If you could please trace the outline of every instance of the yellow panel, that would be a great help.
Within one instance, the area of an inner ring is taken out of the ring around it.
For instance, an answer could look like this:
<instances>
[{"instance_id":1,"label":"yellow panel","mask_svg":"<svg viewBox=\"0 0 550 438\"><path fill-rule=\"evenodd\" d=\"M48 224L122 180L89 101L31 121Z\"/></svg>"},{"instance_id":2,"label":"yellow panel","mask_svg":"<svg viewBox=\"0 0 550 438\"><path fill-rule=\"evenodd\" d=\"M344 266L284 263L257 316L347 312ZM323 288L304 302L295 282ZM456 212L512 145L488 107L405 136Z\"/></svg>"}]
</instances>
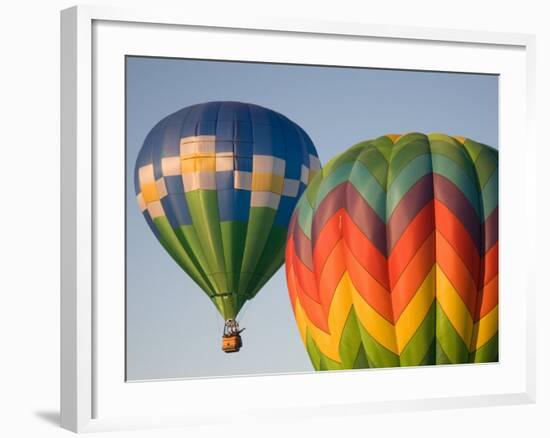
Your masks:
<instances>
[{"instance_id":1,"label":"yellow panel","mask_svg":"<svg viewBox=\"0 0 550 438\"><path fill-rule=\"evenodd\" d=\"M386 134L386 138L387 137L395 144L397 141L401 136L402 135L396 134Z\"/></svg>"},{"instance_id":2,"label":"yellow panel","mask_svg":"<svg viewBox=\"0 0 550 438\"><path fill-rule=\"evenodd\" d=\"M214 154L204 154L198 157L198 155L192 158L186 158L181 160L181 170L182 174L194 172L216 172L216 162Z\"/></svg>"},{"instance_id":3,"label":"yellow panel","mask_svg":"<svg viewBox=\"0 0 550 438\"><path fill-rule=\"evenodd\" d=\"M353 288L347 271L343 276L335 290L328 317L329 334L320 329L311 322L300 306L300 320L305 321L305 325L309 330L314 341L319 349L324 355L337 362L341 362L339 351L339 346L343 330L351 309L352 304L351 299L351 292ZM297 321L299 312L297 310ZM304 324L302 321L298 324Z\"/></svg>"},{"instance_id":4,"label":"yellow panel","mask_svg":"<svg viewBox=\"0 0 550 438\"><path fill-rule=\"evenodd\" d=\"M398 351L394 325L389 322L384 318L373 308L368 304L354 287L350 280L351 287L353 288L352 296L353 298L353 304L359 320L363 326L376 341L397 355Z\"/></svg>"},{"instance_id":5,"label":"yellow panel","mask_svg":"<svg viewBox=\"0 0 550 438\"><path fill-rule=\"evenodd\" d=\"M152 202L157 201L160 199L157 189L156 182L154 181L150 181L152 182L142 183L141 186L141 192L143 196L143 198L146 204L148 204Z\"/></svg>"},{"instance_id":6,"label":"yellow panel","mask_svg":"<svg viewBox=\"0 0 550 438\"><path fill-rule=\"evenodd\" d=\"M279 194L282 194L284 185L284 177L270 173L266 173L252 172L252 191L267 191Z\"/></svg>"},{"instance_id":7,"label":"yellow panel","mask_svg":"<svg viewBox=\"0 0 550 438\"><path fill-rule=\"evenodd\" d=\"M471 352L476 350L482 346L486 343L497 333L498 329L498 306L494 306L496 307L492 310L474 325L473 330L470 347Z\"/></svg>"},{"instance_id":8,"label":"yellow panel","mask_svg":"<svg viewBox=\"0 0 550 438\"><path fill-rule=\"evenodd\" d=\"M453 136L453 138L459 142L459 143L464 144L466 139L464 138L466 137L460 136Z\"/></svg>"},{"instance_id":9,"label":"yellow panel","mask_svg":"<svg viewBox=\"0 0 550 438\"><path fill-rule=\"evenodd\" d=\"M454 328L464 341L466 345L470 345L472 338L473 324L473 320L466 306L456 290L439 266L436 263L436 299Z\"/></svg>"},{"instance_id":10,"label":"yellow panel","mask_svg":"<svg viewBox=\"0 0 550 438\"><path fill-rule=\"evenodd\" d=\"M402 352L423 321L435 298L435 267L433 267L397 321L395 327L398 348L400 353Z\"/></svg>"}]
</instances>

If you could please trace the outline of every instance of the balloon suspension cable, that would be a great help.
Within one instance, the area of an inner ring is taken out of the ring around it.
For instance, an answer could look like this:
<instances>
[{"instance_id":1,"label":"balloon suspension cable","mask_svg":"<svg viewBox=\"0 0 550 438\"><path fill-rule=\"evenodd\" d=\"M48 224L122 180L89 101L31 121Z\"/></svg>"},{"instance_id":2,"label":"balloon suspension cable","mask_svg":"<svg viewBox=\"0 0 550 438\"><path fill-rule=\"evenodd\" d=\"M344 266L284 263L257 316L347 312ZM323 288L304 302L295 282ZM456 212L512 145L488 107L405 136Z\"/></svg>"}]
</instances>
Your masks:
<instances>
[{"instance_id":1,"label":"balloon suspension cable","mask_svg":"<svg viewBox=\"0 0 550 438\"><path fill-rule=\"evenodd\" d=\"M227 353L238 352L242 346L242 341L240 333L246 329L240 329L237 321L233 319L229 319L225 321L223 333L222 342L222 350Z\"/></svg>"}]
</instances>

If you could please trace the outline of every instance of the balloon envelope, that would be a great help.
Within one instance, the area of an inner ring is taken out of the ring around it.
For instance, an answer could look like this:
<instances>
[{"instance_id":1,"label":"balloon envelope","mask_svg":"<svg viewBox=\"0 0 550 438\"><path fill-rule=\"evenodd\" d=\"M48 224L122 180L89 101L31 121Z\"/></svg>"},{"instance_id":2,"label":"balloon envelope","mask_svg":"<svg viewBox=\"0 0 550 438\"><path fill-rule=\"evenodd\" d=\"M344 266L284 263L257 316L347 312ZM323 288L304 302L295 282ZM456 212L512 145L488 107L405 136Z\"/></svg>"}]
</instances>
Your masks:
<instances>
[{"instance_id":1,"label":"balloon envelope","mask_svg":"<svg viewBox=\"0 0 550 438\"><path fill-rule=\"evenodd\" d=\"M498 150L468 139L438 134L411 133L403 136L389 135L355 145L329 162L311 183L298 203L289 227L286 255L287 283L297 323L313 365L316 370L498 361Z\"/></svg>"},{"instance_id":2,"label":"balloon envelope","mask_svg":"<svg viewBox=\"0 0 550 438\"><path fill-rule=\"evenodd\" d=\"M150 228L166 250L181 267L209 296L225 319L234 319L245 302L253 297L284 261L284 247L289 219L299 197L320 166L316 151L310 138L298 125L279 113L256 105L236 102L210 102L184 108L164 118L149 132L139 153L135 168L135 187L138 204Z\"/></svg>"}]
</instances>

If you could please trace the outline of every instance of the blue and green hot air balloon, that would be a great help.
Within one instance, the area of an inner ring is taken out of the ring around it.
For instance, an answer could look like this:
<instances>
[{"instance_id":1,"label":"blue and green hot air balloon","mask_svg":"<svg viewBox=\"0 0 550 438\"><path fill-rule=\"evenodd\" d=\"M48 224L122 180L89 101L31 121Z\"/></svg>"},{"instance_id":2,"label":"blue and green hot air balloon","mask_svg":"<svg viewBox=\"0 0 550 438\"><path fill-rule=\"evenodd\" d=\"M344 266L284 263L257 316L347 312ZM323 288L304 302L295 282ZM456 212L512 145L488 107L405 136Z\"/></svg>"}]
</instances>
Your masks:
<instances>
[{"instance_id":1,"label":"blue and green hot air balloon","mask_svg":"<svg viewBox=\"0 0 550 438\"><path fill-rule=\"evenodd\" d=\"M155 236L170 255L210 298L226 322L222 346L225 352L238 351L241 345L240 332L236 318L244 303L252 299L284 262L285 241L290 218L299 197L320 168L317 152L310 138L303 129L282 114L257 105L237 102L209 102L184 108L164 118L154 126L147 136L137 158L135 169L135 187L138 205Z\"/></svg>"}]
</instances>

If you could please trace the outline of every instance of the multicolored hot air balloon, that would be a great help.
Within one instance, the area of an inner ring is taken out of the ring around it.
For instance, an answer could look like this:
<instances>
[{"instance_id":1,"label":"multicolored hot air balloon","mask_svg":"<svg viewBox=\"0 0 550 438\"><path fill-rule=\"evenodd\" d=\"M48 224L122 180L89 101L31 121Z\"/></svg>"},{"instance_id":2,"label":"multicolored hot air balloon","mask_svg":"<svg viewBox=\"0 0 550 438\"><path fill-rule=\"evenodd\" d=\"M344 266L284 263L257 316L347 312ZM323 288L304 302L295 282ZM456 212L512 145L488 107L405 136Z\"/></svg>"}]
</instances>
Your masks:
<instances>
[{"instance_id":1,"label":"multicolored hot air balloon","mask_svg":"<svg viewBox=\"0 0 550 438\"><path fill-rule=\"evenodd\" d=\"M299 330L315 369L320 370L498 361L498 151L469 139L438 134L411 133L401 136L389 135L355 145L329 162L312 182L298 203L289 227L286 255L286 267L289 292Z\"/></svg>"},{"instance_id":2,"label":"multicolored hot air balloon","mask_svg":"<svg viewBox=\"0 0 550 438\"><path fill-rule=\"evenodd\" d=\"M321 169L315 146L302 128L281 114L256 105L236 102L210 102L184 108L164 118L149 132L139 153L135 167L135 187L138 204L150 228L168 253L210 298L226 322L222 347L227 352L238 351L241 345L240 332L236 317L246 301L252 299L284 262L284 247L290 217L298 199L311 179Z\"/></svg>"}]
</instances>

